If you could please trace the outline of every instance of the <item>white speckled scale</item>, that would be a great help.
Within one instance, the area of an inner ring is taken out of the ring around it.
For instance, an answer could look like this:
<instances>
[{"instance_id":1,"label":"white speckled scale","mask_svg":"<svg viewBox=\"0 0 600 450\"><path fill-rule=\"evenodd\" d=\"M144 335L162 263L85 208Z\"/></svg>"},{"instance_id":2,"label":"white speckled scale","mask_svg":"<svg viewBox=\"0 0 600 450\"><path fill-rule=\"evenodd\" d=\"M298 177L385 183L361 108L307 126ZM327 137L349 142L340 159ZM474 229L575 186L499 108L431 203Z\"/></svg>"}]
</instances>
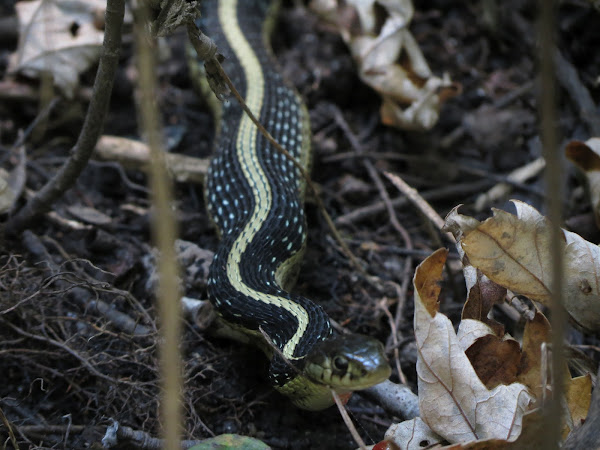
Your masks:
<instances>
[{"instance_id":1,"label":"white speckled scale","mask_svg":"<svg viewBox=\"0 0 600 450\"><path fill-rule=\"evenodd\" d=\"M235 101L231 100L223 106L220 133L207 178L207 194L208 208L221 234L221 242L210 270L208 290L210 299L225 319L252 330L263 329L287 360L300 362L315 345L331 335L329 319L320 307L307 299L284 290L284 284L305 246L305 220L303 208L303 182L298 170L265 139ZM297 159L308 165L309 137L307 112L293 89L287 86L276 71L264 28L270 2L262 0L203 0L202 9L212 13L203 15L202 29L214 40L225 57L224 67L249 107L273 136ZM292 371L281 358L273 358L270 377L276 385L285 383ZM219 23L232 24L222 28ZM230 22L242 17L235 25Z\"/></svg>"}]
</instances>

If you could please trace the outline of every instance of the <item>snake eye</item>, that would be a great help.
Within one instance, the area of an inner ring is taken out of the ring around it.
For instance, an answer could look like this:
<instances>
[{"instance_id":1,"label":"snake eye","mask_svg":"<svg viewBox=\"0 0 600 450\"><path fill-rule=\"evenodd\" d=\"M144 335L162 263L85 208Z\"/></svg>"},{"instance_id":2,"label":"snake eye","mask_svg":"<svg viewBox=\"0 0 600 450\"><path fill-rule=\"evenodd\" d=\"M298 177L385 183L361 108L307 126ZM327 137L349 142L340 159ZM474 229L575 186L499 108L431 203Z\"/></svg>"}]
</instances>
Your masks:
<instances>
[{"instance_id":1,"label":"snake eye","mask_svg":"<svg viewBox=\"0 0 600 450\"><path fill-rule=\"evenodd\" d=\"M348 368L348 360L345 358L341 356L336 356L333 360L333 364L334 368L340 371L346 371Z\"/></svg>"}]
</instances>

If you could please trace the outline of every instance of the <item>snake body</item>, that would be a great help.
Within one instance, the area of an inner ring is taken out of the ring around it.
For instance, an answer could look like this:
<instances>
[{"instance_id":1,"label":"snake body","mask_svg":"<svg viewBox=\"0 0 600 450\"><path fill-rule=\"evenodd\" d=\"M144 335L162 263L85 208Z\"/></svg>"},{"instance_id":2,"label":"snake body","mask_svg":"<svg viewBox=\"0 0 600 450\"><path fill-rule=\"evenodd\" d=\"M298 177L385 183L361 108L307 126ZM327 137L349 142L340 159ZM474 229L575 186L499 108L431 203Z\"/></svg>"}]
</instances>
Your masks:
<instances>
[{"instance_id":1,"label":"snake body","mask_svg":"<svg viewBox=\"0 0 600 450\"><path fill-rule=\"evenodd\" d=\"M289 397L297 406L312 410L323 409L333 403L330 387L341 393L366 387L388 378L390 370L379 342L366 336L352 335L334 336L328 317L321 307L310 300L291 292L305 247L306 223L303 207L304 183L298 169L269 143L234 100L222 105L216 149L209 168L206 188L207 208L222 238L210 269L207 290L211 302L226 321L254 337L268 336L269 344L261 346L271 359L268 377L275 388ZM282 79L269 47L269 38L274 6L266 0L203 0L201 27L215 42L225 58L224 67L250 109L278 142L307 168L310 162L310 134L308 114L298 94ZM279 349L271 352L269 345Z\"/></svg>"}]
</instances>

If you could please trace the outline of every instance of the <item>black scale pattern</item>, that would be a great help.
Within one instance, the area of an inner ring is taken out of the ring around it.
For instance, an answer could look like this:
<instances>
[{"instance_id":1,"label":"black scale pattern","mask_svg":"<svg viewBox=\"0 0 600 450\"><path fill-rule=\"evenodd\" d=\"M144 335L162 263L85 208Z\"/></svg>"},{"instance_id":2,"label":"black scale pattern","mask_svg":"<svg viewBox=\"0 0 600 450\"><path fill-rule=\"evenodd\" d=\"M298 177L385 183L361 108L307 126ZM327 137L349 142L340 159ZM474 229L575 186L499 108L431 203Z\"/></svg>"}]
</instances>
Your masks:
<instances>
[{"instance_id":1,"label":"black scale pattern","mask_svg":"<svg viewBox=\"0 0 600 450\"><path fill-rule=\"evenodd\" d=\"M261 180L247 181L236 151L237 132L243 112L233 97L224 105L220 133L215 146L216 150L211 162L207 182L208 208L221 234L221 242L210 270L208 290L209 297L223 318L252 330L262 328L282 351L297 330L298 320L289 310L257 300L240 292L237 285L228 279L227 261L234 244L250 219L255 206L254 191L261 188ZM305 218L300 194L302 181L298 170L284 156L279 154L259 132L256 139L257 161L266 177L272 193L272 203L265 222L250 238L239 264L242 283L254 290L270 294L301 305L309 315L307 328L294 350L293 357L301 359L315 344L331 335L329 319L320 306L305 298L285 291L276 283L275 272L280 264L302 249L305 239ZM262 0L238 0L238 23L261 65L264 79L264 98L259 120L281 144L297 158L301 157L302 127L309 122L300 120L305 113L294 90L286 85L278 72L270 51L263 40L263 28L267 14L269 2ZM247 88L244 72L221 27L217 13L218 0L203 0L202 5L202 30L215 41L226 60L223 65L239 92L244 95ZM282 385L295 374L281 358L275 357L272 362L270 377L276 385ZM244 143L245 151L251 151L251 143Z\"/></svg>"}]
</instances>

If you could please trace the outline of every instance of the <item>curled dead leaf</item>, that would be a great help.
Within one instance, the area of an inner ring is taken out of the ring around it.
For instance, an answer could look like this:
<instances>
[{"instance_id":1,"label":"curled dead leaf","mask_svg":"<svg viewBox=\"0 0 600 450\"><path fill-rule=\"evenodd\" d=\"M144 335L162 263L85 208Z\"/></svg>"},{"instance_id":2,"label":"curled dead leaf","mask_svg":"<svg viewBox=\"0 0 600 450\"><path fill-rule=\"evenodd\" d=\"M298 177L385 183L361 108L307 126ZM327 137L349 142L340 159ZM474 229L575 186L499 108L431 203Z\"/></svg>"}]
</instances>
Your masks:
<instances>
[{"instance_id":1,"label":"curled dead leaf","mask_svg":"<svg viewBox=\"0 0 600 450\"><path fill-rule=\"evenodd\" d=\"M359 75L364 82L380 94L383 100L380 113L384 124L405 129L427 130L433 127L438 119L440 107L446 99L459 94L461 87L456 83L452 83L447 75L440 77L433 75L416 41L408 29L414 10L411 0L312 0L309 7L330 23L334 25L350 49L359 69Z\"/></svg>"},{"instance_id":2,"label":"curled dead leaf","mask_svg":"<svg viewBox=\"0 0 600 450\"><path fill-rule=\"evenodd\" d=\"M488 325L481 321L473 319L462 319L458 328L457 335L461 348L465 351L479 338L489 335L495 335L494 330Z\"/></svg>"},{"instance_id":3,"label":"curled dead leaf","mask_svg":"<svg viewBox=\"0 0 600 450\"><path fill-rule=\"evenodd\" d=\"M460 240L465 232L469 232L477 228L480 222L473 218L458 214L458 208L462 205L457 205L447 216L442 230L451 233L455 238L457 242L456 247L462 261L462 267L467 289L467 299L464 305L461 317L463 320L468 319L474 319L482 322L492 328L494 333L498 336L503 336L504 332L504 326L488 316L494 304L503 302L507 292L507 289L495 283L486 276L479 270L472 266L461 245Z\"/></svg>"},{"instance_id":4,"label":"curled dead leaf","mask_svg":"<svg viewBox=\"0 0 600 450\"><path fill-rule=\"evenodd\" d=\"M417 370L421 418L433 431L451 442L468 442L473 440L499 438L512 441L518 437L521 431L521 420L532 398L525 386L521 384L500 385L490 391L482 383L461 347L450 320L438 311L438 299L433 297L439 294L439 289L433 289L439 282L445 261L446 250L438 250L418 267L414 278L415 298L414 331L418 351Z\"/></svg>"},{"instance_id":5,"label":"curled dead leaf","mask_svg":"<svg viewBox=\"0 0 600 450\"><path fill-rule=\"evenodd\" d=\"M439 296L441 288L440 285L442 271L448 252L446 249L439 249L428 257L419 266L419 270L415 274L413 282L416 291L420 296L421 302L431 316L435 316L439 308Z\"/></svg>"},{"instance_id":6,"label":"curled dead leaf","mask_svg":"<svg viewBox=\"0 0 600 450\"><path fill-rule=\"evenodd\" d=\"M550 247L552 236L550 224L537 210L522 202L514 200L517 216L494 208L492 217L473 228L473 218L465 218L453 210L447 219L452 226L458 223L457 239L472 265L481 271L494 282L518 294L523 295L550 306L552 276ZM574 233L563 230L561 245L564 257L564 306L575 324L589 331L600 331L600 248ZM468 227L462 228L460 223L466 223Z\"/></svg>"},{"instance_id":7,"label":"curled dead leaf","mask_svg":"<svg viewBox=\"0 0 600 450\"><path fill-rule=\"evenodd\" d=\"M539 409L526 413L523 417L523 430L520 436L513 442L501 439L490 439L450 445L448 446L438 447L438 450L510 450L539 449L544 448L543 446L545 437L543 416Z\"/></svg>"}]
</instances>

